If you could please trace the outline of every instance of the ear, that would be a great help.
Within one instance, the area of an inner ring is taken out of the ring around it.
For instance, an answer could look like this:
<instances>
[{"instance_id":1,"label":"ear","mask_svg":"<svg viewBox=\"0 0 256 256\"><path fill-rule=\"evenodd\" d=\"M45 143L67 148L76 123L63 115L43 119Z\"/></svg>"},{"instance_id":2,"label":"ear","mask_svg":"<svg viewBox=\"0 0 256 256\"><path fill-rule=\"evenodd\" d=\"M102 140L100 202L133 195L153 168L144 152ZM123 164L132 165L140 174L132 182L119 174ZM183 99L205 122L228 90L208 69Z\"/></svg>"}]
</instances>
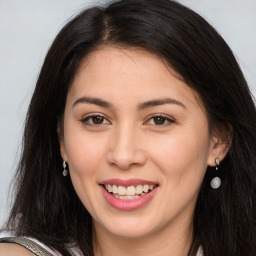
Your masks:
<instances>
[{"instance_id":1,"label":"ear","mask_svg":"<svg viewBox=\"0 0 256 256\"><path fill-rule=\"evenodd\" d=\"M65 146L64 139L64 122L63 117L62 117L58 119L57 128L57 132L60 148L60 153L62 157L62 159L66 162L68 162Z\"/></svg>"},{"instance_id":2,"label":"ear","mask_svg":"<svg viewBox=\"0 0 256 256\"><path fill-rule=\"evenodd\" d=\"M220 124L214 128L212 132L210 151L211 152L209 152L207 164L212 167L216 166L215 159L218 158L220 162L224 159L228 152L231 146L232 142L232 134L233 130L231 125L229 124Z\"/></svg>"}]
</instances>

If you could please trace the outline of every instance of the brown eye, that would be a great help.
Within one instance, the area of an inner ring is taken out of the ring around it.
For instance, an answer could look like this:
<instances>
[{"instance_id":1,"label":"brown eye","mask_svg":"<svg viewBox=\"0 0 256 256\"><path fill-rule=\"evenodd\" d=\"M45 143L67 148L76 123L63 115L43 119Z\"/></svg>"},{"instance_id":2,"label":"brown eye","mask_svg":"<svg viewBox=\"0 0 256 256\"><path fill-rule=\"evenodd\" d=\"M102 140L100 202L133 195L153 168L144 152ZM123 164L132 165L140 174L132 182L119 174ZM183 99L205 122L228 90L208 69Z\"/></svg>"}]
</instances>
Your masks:
<instances>
[{"instance_id":1,"label":"brown eye","mask_svg":"<svg viewBox=\"0 0 256 256\"><path fill-rule=\"evenodd\" d=\"M84 124L92 126L93 125L101 125L110 124L110 123L105 117L98 115L91 115L93 116L89 116L85 118L82 120L81 120Z\"/></svg>"},{"instance_id":2,"label":"brown eye","mask_svg":"<svg viewBox=\"0 0 256 256\"><path fill-rule=\"evenodd\" d=\"M93 124L102 124L104 122L104 118L100 116L96 116L92 117L92 120Z\"/></svg>"},{"instance_id":3,"label":"brown eye","mask_svg":"<svg viewBox=\"0 0 256 256\"><path fill-rule=\"evenodd\" d=\"M155 124L157 125L161 125L165 124L166 118L158 116L159 117L154 117L153 119Z\"/></svg>"},{"instance_id":4,"label":"brown eye","mask_svg":"<svg viewBox=\"0 0 256 256\"><path fill-rule=\"evenodd\" d=\"M156 126L163 127L167 126L173 123L175 123L175 120L169 117L164 116L160 115L154 115L156 116L152 116L146 123L147 124Z\"/></svg>"}]
</instances>

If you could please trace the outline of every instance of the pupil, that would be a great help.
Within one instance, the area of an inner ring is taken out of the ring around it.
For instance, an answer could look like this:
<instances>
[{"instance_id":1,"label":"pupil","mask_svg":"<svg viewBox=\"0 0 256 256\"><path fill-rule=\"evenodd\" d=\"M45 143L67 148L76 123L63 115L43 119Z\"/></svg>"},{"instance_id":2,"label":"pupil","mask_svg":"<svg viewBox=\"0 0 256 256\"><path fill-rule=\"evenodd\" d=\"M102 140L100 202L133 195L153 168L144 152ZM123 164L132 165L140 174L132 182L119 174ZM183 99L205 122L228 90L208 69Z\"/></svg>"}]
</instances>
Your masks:
<instances>
[{"instance_id":1,"label":"pupil","mask_svg":"<svg viewBox=\"0 0 256 256\"><path fill-rule=\"evenodd\" d=\"M164 118L160 117L154 117L154 120L155 124L160 125L164 124L165 120Z\"/></svg>"},{"instance_id":2,"label":"pupil","mask_svg":"<svg viewBox=\"0 0 256 256\"><path fill-rule=\"evenodd\" d=\"M95 116L94 118L93 116L93 123L96 124L102 124L103 122L103 118L99 116Z\"/></svg>"}]
</instances>

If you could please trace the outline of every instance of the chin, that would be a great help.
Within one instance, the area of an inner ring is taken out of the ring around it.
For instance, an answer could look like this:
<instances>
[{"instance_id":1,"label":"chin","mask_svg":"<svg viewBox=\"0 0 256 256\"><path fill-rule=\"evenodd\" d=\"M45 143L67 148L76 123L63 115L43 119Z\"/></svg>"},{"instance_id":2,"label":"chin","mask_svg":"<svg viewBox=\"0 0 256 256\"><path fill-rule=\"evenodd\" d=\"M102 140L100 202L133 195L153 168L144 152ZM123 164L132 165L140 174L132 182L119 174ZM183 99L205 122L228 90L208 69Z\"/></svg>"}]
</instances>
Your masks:
<instances>
[{"instance_id":1,"label":"chin","mask_svg":"<svg viewBox=\"0 0 256 256\"><path fill-rule=\"evenodd\" d=\"M150 229L144 229L140 227L140 228L135 229L127 228L128 227L124 228L112 230L108 230L115 236L122 237L133 239L134 238L141 238L146 236L150 234L153 231Z\"/></svg>"},{"instance_id":2,"label":"chin","mask_svg":"<svg viewBox=\"0 0 256 256\"><path fill-rule=\"evenodd\" d=\"M121 237L132 238L137 238L146 236L150 234L156 229L156 225L158 225L152 221L148 220L143 217L140 216L139 218L122 218L119 220L115 219L115 221L107 222L101 224L104 226L105 231L115 236Z\"/></svg>"}]
</instances>

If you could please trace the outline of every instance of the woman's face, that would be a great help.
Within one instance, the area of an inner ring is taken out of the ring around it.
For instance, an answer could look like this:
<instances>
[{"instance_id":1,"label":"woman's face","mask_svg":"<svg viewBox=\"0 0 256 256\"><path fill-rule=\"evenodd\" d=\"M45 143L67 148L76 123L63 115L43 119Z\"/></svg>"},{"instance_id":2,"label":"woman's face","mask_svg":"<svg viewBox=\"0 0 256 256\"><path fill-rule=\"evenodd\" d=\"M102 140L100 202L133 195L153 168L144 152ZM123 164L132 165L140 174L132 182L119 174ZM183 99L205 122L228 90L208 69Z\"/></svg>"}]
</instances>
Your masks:
<instances>
[{"instance_id":1,"label":"woman's face","mask_svg":"<svg viewBox=\"0 0 256 256\"><path fill-rule=\"evenodd\" d=\"M119 236L132 237L142 237L149 234L157 234L164 230L190 228L192 224L193 214L198 194L207 166L214 166L214 160L219 154L217 142L217 138L210 135L208 124L204 108L195 92L182 81L177 76L159 57L144 51L136 49L123 49L111 47L106 47L93 52L84 59L79 68L72 85L68 93L64 116L64 130L60 140L62 157L68 163L71 179L77 194L86 208L91 214L96 231Z\"/></svg>"}]
</instances>

